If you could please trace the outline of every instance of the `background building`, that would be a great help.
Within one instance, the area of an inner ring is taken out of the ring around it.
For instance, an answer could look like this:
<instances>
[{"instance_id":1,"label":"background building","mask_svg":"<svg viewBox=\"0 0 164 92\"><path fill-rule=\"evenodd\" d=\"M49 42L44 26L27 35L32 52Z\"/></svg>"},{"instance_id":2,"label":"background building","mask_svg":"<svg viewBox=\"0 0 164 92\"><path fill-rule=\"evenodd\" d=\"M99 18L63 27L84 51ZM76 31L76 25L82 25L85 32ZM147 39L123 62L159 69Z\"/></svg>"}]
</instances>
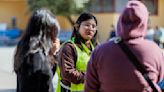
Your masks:
<instances>
[{"instance_id":1,"label":"background building","mask_svg":"<svg viewBox=\"0 0 164 92\"><path fill-rule=\"evenodd\" d=\"M119 14L125 4L128 0L96 0L96 2L91 4L90 11L92 11L96 16L98 20L98 37L100 41L101 42L102 42L106 41L108 37L111 30L111 25L115 25ZM0 23L6 23L9 29L11 26L11 21L12 17L16 17L17 21L17 27L23 30L26 28L27 22L30 15L30 13L28 10L28 8L26 0L0 0ZM150 12L150 26L152 27L159 26L164 27L164 0L143 0L146 4L147 5ZM71 25L65 17L61 16L57 16L58 19L61 26L62 30L72 30L72 26ZM78 16L73 16L71 17L75 20L77 17ZM88 0L84 0L85 2Z\"/></svg>"}]
</instances>

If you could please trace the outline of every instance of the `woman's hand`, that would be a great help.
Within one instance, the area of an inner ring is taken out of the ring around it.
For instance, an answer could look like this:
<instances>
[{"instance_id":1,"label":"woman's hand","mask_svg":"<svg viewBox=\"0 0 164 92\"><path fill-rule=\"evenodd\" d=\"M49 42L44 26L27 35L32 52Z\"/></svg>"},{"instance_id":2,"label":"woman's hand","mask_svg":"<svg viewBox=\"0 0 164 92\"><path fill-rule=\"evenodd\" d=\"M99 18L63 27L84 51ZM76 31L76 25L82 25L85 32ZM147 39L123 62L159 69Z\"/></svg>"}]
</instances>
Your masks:
<instances>
[{"instance_id":1,"label":"woman's hand","mask_svg":"<svg viewBox=\"0 0 164 92\"><path fill-rule=\"evenodd\" d=\"M53 43L51 50L51 52L54 54L52 55L57 55L55 54L59 51L60 47L60 41L57 37Z\"/></svg>"},{"instance_id":2,"label":"woman's hand","mask_svg":"<svg viewBox=\"0 0 164 92\"><path fill-rule=\"evenodd\" d=\"M53 42L52 47L49 52L48 59L49 57L50 63L50 67L53 68L53 65L54 67L56 63L57 65L57 52L59 51L60 47L60 41L57 37Z\"/></svg>"}]
</instances>

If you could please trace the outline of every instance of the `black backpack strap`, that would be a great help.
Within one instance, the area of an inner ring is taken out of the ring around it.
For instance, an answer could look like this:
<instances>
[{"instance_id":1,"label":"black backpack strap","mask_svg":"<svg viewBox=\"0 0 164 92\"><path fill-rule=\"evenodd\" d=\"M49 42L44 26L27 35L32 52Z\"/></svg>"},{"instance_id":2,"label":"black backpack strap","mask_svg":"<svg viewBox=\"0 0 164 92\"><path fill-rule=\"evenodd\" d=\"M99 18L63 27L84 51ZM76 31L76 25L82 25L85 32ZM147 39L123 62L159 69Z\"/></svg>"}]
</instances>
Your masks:
<instances>
[{"instance_id":1,"label":"black backpack strap","mask_svg":"<svg viewBox=\"0 0 164 92\"><path fill-rule=\"evenodd\" d=\"M137 69L139 71L140 71L144 78L148 83L153 90L153 92L158 92L157 88L155 86L151 80L150 79L148 75L146 74L148 73L144 67L143 64L141 64L137 58L133 53L124 42L120 37L116 38L115 38L114 42L118 44L119 46L123 51L129 59Z\"/></svg>"}]
</instances>

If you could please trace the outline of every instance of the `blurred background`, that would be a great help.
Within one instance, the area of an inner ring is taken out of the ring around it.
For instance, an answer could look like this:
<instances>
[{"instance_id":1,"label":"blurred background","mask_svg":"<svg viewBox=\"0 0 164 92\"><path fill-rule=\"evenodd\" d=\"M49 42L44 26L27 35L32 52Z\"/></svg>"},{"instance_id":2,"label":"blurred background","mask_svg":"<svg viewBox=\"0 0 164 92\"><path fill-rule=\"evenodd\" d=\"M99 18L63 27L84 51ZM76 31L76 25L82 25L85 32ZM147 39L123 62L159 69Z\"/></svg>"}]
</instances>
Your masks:
<instances>
[{"instance_id":1,"label":"blurred background","mask_svg":"<svg viewBox=\"0 0 164 92\"><path fill-rule=\"evenodd\" d=\"M71 35L72 29L75 21L81 12L90 12L94 14L97 18L98 22L98 35L97 40L101 43L105 42L115 35L115 28L118 17L123 8L128 0L0 0L0 59L0 77L1 75L0 82L0 92L14 92L14 90L16 86L16 78L14 73L13 72L12 68L14 51L17 44L19 40L24 33L29 18L32 12L36 9L40 8L45 7L51 10L55 15L59 22L61 27L61 31L59 37L62 43L67 40L68 40ZM163 48L164 38L164 28L163 30L164 24L164 0L139 0L144 2L146 6L147 6L150 13L149 25L146 38L154 41L162 48Z\"/></svg>"}]
</instances>

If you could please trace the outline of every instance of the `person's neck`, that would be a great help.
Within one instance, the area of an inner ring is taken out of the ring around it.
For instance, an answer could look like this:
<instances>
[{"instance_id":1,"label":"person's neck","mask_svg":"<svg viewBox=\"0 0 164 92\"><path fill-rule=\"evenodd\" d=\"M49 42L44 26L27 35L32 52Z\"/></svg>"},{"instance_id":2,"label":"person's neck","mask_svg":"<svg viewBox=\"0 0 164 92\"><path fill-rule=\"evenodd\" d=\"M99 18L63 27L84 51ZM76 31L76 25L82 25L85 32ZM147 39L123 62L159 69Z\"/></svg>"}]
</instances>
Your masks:
<instances>
[{"instance_id":1,"label":"person's neck","mask_svg":"<svg viewBox=\"0 0 164 92\"><path fill-rule=\"evenodd\" d=\"M90 49L90 47L91 49L90 40L86 41L83 43L87 46L86 47Z\"/></svg>"}]
</instances>

